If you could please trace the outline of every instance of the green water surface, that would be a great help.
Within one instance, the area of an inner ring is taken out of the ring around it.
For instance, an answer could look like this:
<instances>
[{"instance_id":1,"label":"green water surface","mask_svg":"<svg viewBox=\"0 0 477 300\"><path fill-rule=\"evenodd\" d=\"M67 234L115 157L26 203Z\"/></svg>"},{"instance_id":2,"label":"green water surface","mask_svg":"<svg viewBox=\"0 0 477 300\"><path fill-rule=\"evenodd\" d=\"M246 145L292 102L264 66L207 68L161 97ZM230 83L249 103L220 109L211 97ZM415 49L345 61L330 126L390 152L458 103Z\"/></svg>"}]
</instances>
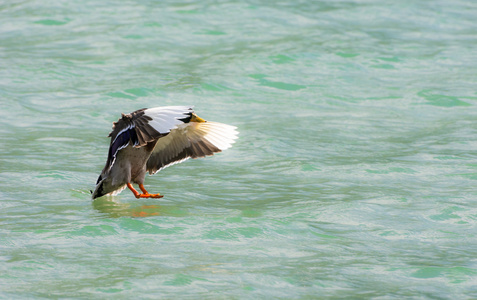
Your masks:
<instances>
[{"instance_id":1,"label":"green water surface","mask_svg":"<svg viewBox=\"0 0 477 300\"><path fill-rule=\"evenodd\" d=\"M203 1L35 1L5 1L0 8L0 299L62 298L102 299L477 299L477 54L477 5L471 1ZM167 105L193 105L202 118L237 126L241 134L232 148L211 158L187 161L146 178L146 189L166 195L161 199L135 199L129 191L92 202L89 194L106 160L112 122L135 109Z\"/></svg>"}]
</instances>

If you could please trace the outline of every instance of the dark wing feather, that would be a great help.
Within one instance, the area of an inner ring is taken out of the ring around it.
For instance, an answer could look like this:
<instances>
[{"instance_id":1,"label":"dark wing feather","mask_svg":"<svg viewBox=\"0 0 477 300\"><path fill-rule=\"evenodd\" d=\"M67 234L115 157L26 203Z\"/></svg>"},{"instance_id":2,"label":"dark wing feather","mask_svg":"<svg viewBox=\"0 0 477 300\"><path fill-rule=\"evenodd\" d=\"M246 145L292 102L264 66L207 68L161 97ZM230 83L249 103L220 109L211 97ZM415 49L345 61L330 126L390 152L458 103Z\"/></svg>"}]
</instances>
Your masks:
<instances>
[{"instance_id":1,"label":"dark wing feather","mask_svg":"<svg viewBox=\"0 0 477 300\"><path fill-rule=\"evenodd\" d=\"M136 147L140 147L145 145L149 142L151 142L163 135L150 126L148 122L153 119L149 116L144 114L145 109L141 109L129 114L123 114L121 118L118 121L113 123L113 129L110 133L111 140L106 167L108 169L113 165L118 151L126 147L130 144Z\"/></svg>"},{"instance_id":2,"label":"dark wing feather","mask_svg":"<svg viewBox=\"0 0 477 300\"><path fill-rule=\"evenodd\" d=\"M111 137L111 141L105 169L109 170L114 163L118 151L130 145L137 147L142 147L168 134L170 130L183 123L186 119L190 117L194 110L189 106L171 106L167 107L160 107L148 109L141 109L128 114L122 114L121 119L113 123L113 129L109 135Z\"/></svg>"},{"instance_id":3,"label":"dark wing feather","mask_svg":"<svg viewBox=\"0 0 477 300\"><path fill-rule=\"evenodd\" d=\"M110 155L115 156L119 150L127 146L130 142L134 145L138 145L139 143L138 136L136 131L135 128L129 128L122 132L118 135L116 137L110 146L109 152Z\"/></svg>"}]
</instances>

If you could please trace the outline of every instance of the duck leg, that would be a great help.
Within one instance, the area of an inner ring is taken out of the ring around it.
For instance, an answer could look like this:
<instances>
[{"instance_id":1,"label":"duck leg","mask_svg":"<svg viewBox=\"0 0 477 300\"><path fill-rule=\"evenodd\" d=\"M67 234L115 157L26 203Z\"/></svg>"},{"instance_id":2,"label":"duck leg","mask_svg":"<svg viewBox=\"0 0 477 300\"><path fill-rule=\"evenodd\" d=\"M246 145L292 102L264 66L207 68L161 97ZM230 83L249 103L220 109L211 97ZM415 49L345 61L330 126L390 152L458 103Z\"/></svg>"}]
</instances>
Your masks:
<instances>
[{"instance_id":1,"label":"duck leg","mask_svg":"<svg viewBox=\"0 0 477 300\"><path fill-rule=\"evenodd\" d=\"M141 189L142 193L142 194L137 191L132 185L131 183L127 183L127 187L132 191L136 198L162 198L163 196L164 195L156 194L151 194L144 188L143 184L139 184L139 188Z\"/></svg>"}]
</instances>

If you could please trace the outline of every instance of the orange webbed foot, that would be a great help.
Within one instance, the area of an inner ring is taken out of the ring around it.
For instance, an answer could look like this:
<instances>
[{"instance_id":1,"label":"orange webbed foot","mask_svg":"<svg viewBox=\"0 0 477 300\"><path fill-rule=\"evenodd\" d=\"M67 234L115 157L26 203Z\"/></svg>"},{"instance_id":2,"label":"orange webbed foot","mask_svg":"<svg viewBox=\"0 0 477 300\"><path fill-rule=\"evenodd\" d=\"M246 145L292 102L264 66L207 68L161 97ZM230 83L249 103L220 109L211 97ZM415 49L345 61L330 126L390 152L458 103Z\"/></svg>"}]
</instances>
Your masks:
<instances>
[{"instance_id":1,"label":"orange webbed foot","mask_svg":"<svg viewBox=\"0 0 477 300\"><path fill-rule=\"evenodd\" d=\"M165 196L158 194L150 194L151 198L161 198Z\"/></svg>"},{"instance_id":2,"label":"orange webbed foot","mask_svg":"<svg viewBox=\"0 0 477 300\"><path fill-rule=\"evenodd\" d=\"M143 193L141 194L135 195L137 199L138 198L161 198L165 196L158 194L156 194Z\"/></svg>"},{"instance_id":3,"label":"orange webbed foot","mask_svg":"<svg viewBox=\"0 0 477 300\"><path fill-rule=\"evenodd\" d=\"M139 184L139 188L141 189L142 193L140 193L129 183L127 183L127 187L132 191L136 198L161 198L165 196L158 194L151 194L144 188L143 184Z\"/></svg>"}]
</instances>

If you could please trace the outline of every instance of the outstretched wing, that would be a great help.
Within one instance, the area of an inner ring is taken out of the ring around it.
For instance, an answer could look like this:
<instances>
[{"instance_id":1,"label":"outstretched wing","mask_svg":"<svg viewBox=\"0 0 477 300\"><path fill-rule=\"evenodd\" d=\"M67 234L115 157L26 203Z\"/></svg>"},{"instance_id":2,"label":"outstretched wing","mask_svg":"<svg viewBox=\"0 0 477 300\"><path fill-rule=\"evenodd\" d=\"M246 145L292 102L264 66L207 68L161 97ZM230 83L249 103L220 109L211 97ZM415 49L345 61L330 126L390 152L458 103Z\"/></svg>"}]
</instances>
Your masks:
<instances>
[{"instance_id":1,"label":"outstretched wing","mask_svg":"<svg viewBox=\"0 0 477 300\"><path fill-rule=\"evenodd\" d=\"M188 120L193 112L192 107L188 106L169 106L167 107L159 107L147 109L141 109L133 112L127 115L123 114L121 119L113 123L113 129L109 135L111 137L111 141L105 170L109 170L114 164L117 152L131 144L135 147L141 147L159 138L168 134L174 128Z\"/></svg>"},{"instance_id":2,"label":"outstretched wing","mask_svg":"<svg viewBox=\"0 0 477 300\"><path fill-rule=\"evenodd\" d=\"M220 123L212 122L195 122L191 121L180 125L174 129L167 135L159 139L147 163L146 167L151 175L166 167L176 163L179 163L189 158L195 158L209 156L231 147L237 137L238 133L236 127Z\"/></svg>"}]
</instances>

